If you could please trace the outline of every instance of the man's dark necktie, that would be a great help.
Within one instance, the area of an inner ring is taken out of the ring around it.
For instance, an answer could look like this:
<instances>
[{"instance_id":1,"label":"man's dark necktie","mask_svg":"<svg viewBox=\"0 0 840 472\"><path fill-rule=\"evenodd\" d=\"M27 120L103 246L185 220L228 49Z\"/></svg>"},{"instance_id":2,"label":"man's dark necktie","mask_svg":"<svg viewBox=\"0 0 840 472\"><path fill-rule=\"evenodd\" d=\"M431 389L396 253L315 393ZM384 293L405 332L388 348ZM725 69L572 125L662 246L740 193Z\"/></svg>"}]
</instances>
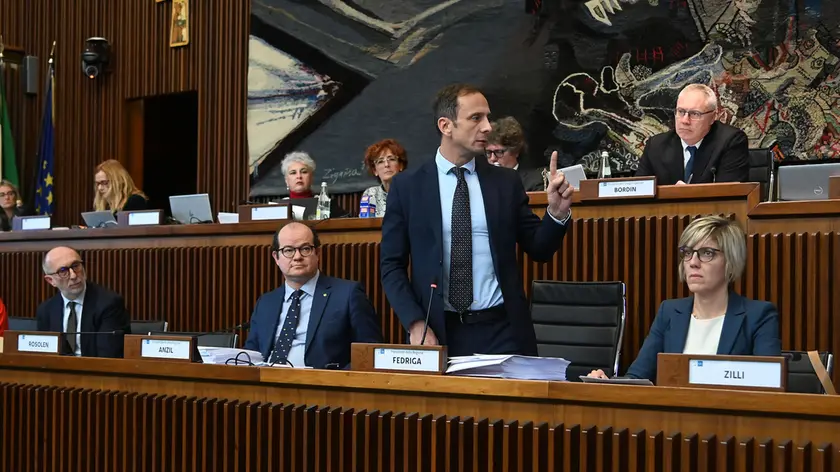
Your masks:
<instances>
[{"instance_id":1,"label":"man's dark necktie","mask_svg":"<svg viewBox=\"0 0 840 472\"><path fill-rule=\"evenodd\" d=\"M69 310L69 315L65 332L71 332L75 333L77 330L77 316L76 307L77 303L73 301L68 302ZM69 344L71 351L71 355L75 355L77 345L76 340L76 334L72 334L70 335L66 335L67 341Z\"/></svg>"},{"instance_id":2,"label":"man's dark necktie","mask_svg":"<svg viewBox=\"0 0 840 472\"><path fill-rule=\"evenodd\" d=\"M468 311L471 305L473 297L472 262L472 229L470 208L469 193L465 177L465 169L453 167L453 171L457 178L457 184L454 196L452 210L450 268L448 299L453 308L460 313Z\"/></svg>"},{"instance_id":3,"label":"man's dark necktie","mask_svg":"<svg viewBox=\"0 0 840 472\"><path fill-rule=\"evenodd\" d=\"M292 294L290 307L287 311L284 323L280 333L276 340L272 354L269 361L271 363L285 363L286 361L294 339L300 316L301 305L300 300L303 293L301 290L297 290Z\"/></svg>"},{"instance_id":4,"label":"man's dark necktie","mask_svg":"<svg viewBox=\"0 0 840 472\"><path fill-rule=\"evenodd\" d=\"M685 165L685 169L683 182L690 183L689 180L693 172L693 167L695 156L697 150L697 146L687 146L686 149L689 153L690 156L688 160Z\"/></svg>"}]
</instances>

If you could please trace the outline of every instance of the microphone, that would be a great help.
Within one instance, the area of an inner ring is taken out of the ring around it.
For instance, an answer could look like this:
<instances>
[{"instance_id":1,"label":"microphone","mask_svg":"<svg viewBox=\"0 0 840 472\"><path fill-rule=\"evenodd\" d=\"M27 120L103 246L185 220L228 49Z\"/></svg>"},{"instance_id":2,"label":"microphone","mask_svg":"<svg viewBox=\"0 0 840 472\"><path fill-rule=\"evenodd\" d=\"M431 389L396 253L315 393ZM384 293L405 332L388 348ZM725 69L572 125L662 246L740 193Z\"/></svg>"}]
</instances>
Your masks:
<instances>
[{"instance_id":1,"label":"microphone","mask_svg":"<svg viewBox=\"0 0 840 472\"><path fill-rule=\"evenodd\" d=\"M437 278L435 277L430 285L430 298L427 309L426 318L425 316L423 335L422 334L420 345L423 345L427 334L431 307L435 291L438 287L437 286Z\"/></svg>"},{"instance_id":2,"label":"microphone","mask_svg":"<svg viewBox=\"0 0 840 472\"><path fill-rule=\"evenodd\" d=\"M711 183L716 183L716 173L717 169L716 167L712 167L710 170L713 178L713 182Z\"/></svg>"},{"instance_id":3,"label":"microphone","mask_svg":"<svg viewBox=\"0 0 840 472\"><path fill-rule=\"evenodd\" d=\"M693 178L693 174L694 176L693 172L689 177L685 183L688 184L690 184Z\"/></svg>"}]
</instances>

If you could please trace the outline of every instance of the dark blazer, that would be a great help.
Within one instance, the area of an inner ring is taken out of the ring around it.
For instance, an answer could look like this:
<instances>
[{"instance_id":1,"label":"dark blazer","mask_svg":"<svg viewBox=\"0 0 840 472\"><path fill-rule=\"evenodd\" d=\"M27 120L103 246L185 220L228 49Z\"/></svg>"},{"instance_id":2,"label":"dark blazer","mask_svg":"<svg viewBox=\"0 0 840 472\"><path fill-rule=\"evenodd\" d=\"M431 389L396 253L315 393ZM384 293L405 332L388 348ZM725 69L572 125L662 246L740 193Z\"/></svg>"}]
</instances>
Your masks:
<instances>
[{"instance_id":1,"label":"dark blazer","mask_svg":"<svg viewBox=\"0 0 840 472\"><path fill-rule=\"evenodd\" d=\"M430 282L443 278L442 222L438 175L435 159L431 159L420 166L396 175L392 182L387 201L387 210L382 224L381 261L382 284L388 299L404 327L409 327L413 322L425 319L426 308L430 300ZM512 335L522 354L536 355L536 339L527 301L523 289L523 280L517 264L517 244L536 261L550 260L561 245L568 225L557 224L547 213L542 220L531 211L520 177L515 170L490 165L483 159L476 159L476 169L485 206L493 265L504 299L504 305L512 331ZM430 314L430 325L442 345L447 343L442 293L438 291L432 302ZM411 263L411 277L407 274Z\"/></svg>"},{"instance_id":2,"label":"dark blazer","mask_svg":"<svg viewBox=\"0 0 840 472\"><path fill-rule=\"evenodd\" d=\"M81 321L81 332L98 332L121 331L119 334L81 335L81 353L83 357L123 358L124 334L130 334L130 318L122 296L90 281L87 281ZM36 311L38 331L63 332L64 301L60 292L41 304ZM68 342L63 342L61 354L71 355ZM76 331L71 326L67 331Z\"/></svg>"},{"instance_id":3,"label":"dark blazer","mask_svg":"<svg viewBox=\"0 0 840 472\"><path fill-rule=\"evenodd\" d=\"M122 209L117 211L135 211L144 210L148 209L148 200L142 196L138 194L134 194L127 199L125 204Z\"/></svg>"},{"instance_id":4,"label":"dark blazer","mask_svg":"<svg viewBox=\"0 0 840 472\"><path fill-rule=\"evenodd\" d=\"M520 164L520 168L517 169L524 188L526 192L541 191L545 191L545 186L542 174L542 168L532 169L523 169Z\"/></svg>"},{"instance_id":5,"label":"dark blazer","mask_svg":"<svg viewBox=\"0 0 840 472\"><path fill-rule=\"evenodd\" d=\"M321 273L317 282L308 325L304 357L306 365L320 369L332 364L339 368L346 368L350 363L350 351L352 342L371 343L383 343L382 335L376 314L360 283L327 276ZM278 288L265 294L258 299L252 315L249 334L245 344L245 349L260 351L267 362L275 341L275 334L280 320L285 294L285 283Z\"/></svg>"},{"instance_id":6,"label":"dark blazer","mask_svg":"<svg viewBox=\"0 0 840 472\"><path fill-rule=\"evenodd\" d=\"M775 356L781 355L781 344L779 330L779 318L775 306L769 302L752 300L730 292L717 353L721 355L742 355ZM682 353L685 347L694 300L694 296L681 299L667 300L662 303L638 356L626 373L627 377L648 379L656 382L657 357L659 353Z\"/></svg>"},{"instance_id":7,"label":"dark blazer","mask_svg":"<svg viewBox=\"0 0 840 472\"><path fill-rule=\"evenodd\" d=\"M691 183L734 182L748 181L749 177L748 142L746 134L740 129L715 121L696 152ZM636 176L656 176L658 185L673 185L684 178L684 153L681 141L675 131L671 130L651 137L648 141L640 159Z\"/></svg>"},{"instance_id":8,"label":"dark blazer","mask_svg":"<svg viewBox=\"0 0 840 472\"><path fill-rule=\"evenodd\" d=\"M8 218L5 212L0 208L0 231L12 231L12 221L15 217L22 216L29 216L31 213L28 208L24 207L16 206L13 210L13 214L12 218Z\"/></svg>"}]
</instances>

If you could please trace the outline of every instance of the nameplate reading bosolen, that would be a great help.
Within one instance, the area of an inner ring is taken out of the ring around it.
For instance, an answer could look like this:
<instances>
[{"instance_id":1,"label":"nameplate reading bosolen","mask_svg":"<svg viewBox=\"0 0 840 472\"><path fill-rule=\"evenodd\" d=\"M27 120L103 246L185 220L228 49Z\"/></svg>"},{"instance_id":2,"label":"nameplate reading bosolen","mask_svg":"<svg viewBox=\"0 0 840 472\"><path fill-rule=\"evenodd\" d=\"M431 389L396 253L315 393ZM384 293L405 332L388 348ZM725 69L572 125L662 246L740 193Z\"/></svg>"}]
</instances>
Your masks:
<instances>
[{"instance_id":1,"label":"nameplate reading bosolen","mask_svg":"<svg viewBox=\"0 0 840 472\"><path fill-rule=\"evenodd\" d=\"M384 348L374 349L374 369L407 371L436 372L440 370L440 358L441 352L437 350L403 349Z\"/></svg>"},{"instance_id":2,"label":"nameplate reading bosolen","mask_svg":"<svg viewBox=\"0 0 840 472\"><path fill-rule=\"evenodd\" d=\"M654 179L646 179L634 180L633 179L620 181L603 181L598 184L598 198L627 197L654 197L656 188Z\"/></svg>"},{"instance_id":3,"label":"nameplate reading bosolen","mask_svg":"<svg viewBox=\"0 0 840 472\"><path fill-rule=\"evenodd\" d=\"M772 362L716 360L698 360L690 359L689 364L689 384L700 385L709 385L743 387L774 388L781 388L782 376L782 368L780 363Z\"/></svg>"},{"instance_id":4,"label":"nameplate reading bosolen","mask_svg":"<svg viewBox=\"0 0 840 472\"><path fill-rule=\"evenodd\" d=\"M20 334L18 337L18 351L22 352L39 353L58 354L59 350L59 336L55 335L34 335Z\"/></svg>"},{"instance_id":5,"label":"nameplate reading bosolen","mask_svg":"<svg viewBox=\"0 0 840 472\"><path fill-rule=\"evenodd\" d=\"M183 360L187 360L191 359L190 341L172 340L148 339L142 340L141 355L142 358L174 359Z\"/></svg>"}]
</instances>

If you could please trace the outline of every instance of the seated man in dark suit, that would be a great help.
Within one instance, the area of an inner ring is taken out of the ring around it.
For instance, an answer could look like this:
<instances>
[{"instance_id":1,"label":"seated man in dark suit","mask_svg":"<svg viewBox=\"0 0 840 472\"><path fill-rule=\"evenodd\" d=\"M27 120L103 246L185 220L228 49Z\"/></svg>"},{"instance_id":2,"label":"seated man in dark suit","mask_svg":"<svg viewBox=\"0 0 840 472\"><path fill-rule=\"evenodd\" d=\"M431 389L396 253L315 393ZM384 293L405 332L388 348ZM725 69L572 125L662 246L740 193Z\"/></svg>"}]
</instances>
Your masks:
<instances>
[{"instance_id":1,"label":"seated man in dark suit","mask_svg":"<svg viewBox=\"0 0 840 472\"><path fill-rule=\"evenodd\" d=\"M526 192L539 191L544 191L546 186L543 176L543 169L527 169L522 167L519 161L527 149L527 145L522 127L514 117L505 117L491 123L492 131L488 134L485 154L489 163L499 167L511 168L517 171Z\"/></svg>"},{"instance_id":2,"label":"seated man in dark suit","mask_svg":"<svg viewBox=\"0 0 840 472\"><path fill-rule=\"evenodd\" d=\"M675 111L675 130L659 134L648 139L635 176L656 176L658 185L678 185L687 183L743 182L749 179L748 143L747 136L742 130L717 121L717 97L712 89L703 84L690 84L680 92Z\"/></svg>"},{"instance_id":3,"label":"seated man in dark suit","mask_svg":"<svg viewBox=\"0 0 840 472\"><path fill-rule=\"evenodd\" d=\"M285 278L285 284L263 295L258 299L252 315L249 334L244 348L261 352L265 361L272 363L288 363L295 367L344 368L350 364L351 342L382 343L382 335L376 314L359 283L327 276L319 272L320 244L316 231L301 223L289 223L274 234L272 256Z\"/></svg>"},{"instance_id":4,"label":"seated man in dark suit","mask_svg":"<svg viewBox=\"0 0 840 472\"><path fill-rule=\"evenodd\" d=\"M36 311L36 318L39 331L79 333L103 333L101 334L78 334L65 336L61 346L61 354L90 357L122 358L123 354L124 334L130 334L130 317L121 296L103 287L86 280L86 273L82 259L76 251L67 247L56 247L47 253L43 262L44 277L49 284L58 289L60 293L41 304Z\"/></svg>"}]
</instances>

